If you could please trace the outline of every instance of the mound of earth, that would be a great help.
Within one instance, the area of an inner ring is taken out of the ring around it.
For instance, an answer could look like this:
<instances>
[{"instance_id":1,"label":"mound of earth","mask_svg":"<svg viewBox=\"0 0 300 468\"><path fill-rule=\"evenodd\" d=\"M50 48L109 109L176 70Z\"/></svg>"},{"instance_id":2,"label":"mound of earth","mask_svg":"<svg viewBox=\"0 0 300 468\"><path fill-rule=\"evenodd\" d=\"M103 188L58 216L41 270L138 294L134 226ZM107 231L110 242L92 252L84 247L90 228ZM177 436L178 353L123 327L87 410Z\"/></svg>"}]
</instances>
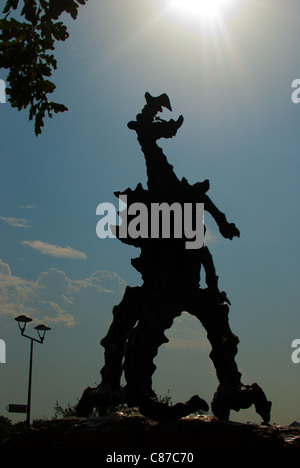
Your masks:
<instances>
[{"instance_id":1,"label":"mound of earth","mask_svg":"<svg viewBox=\"0 0 300 468\"><path fill-rule=\"evenodd\" d=\"M169 453L190 453L196 456L204 448L300 448L300 427L276 426L269 426L246 423L240 423L220 420L214 417L201 415L197 416L193 415L179 420L158 423L143 416L136 412L118 412L95 418L79 418L75 417L45 421L27 428L21 432L6 440L1 444L1 448L97 448L108 461L119 461L109 457L118 457L122 453L134 454Z\"/></svg>"}]
</instances>

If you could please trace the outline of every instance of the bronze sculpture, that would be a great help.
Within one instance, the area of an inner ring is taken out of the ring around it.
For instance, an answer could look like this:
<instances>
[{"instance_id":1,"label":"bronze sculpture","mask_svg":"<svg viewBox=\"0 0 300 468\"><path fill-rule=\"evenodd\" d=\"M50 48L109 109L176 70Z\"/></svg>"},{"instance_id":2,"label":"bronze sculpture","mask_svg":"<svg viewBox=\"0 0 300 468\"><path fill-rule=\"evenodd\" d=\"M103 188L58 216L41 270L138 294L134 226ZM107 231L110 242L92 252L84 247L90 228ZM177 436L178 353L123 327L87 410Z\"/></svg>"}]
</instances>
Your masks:
<instances>
[{"instance_id":1,"label":"bronze sculpture","mask_svg":"<svg viewBox=\"0 0 300 468\"><path fill-rule=\"evenodd\" d=\"M264 423L269 423L271 404L258 384L244 385L241 381L241 375L235 362L238 340L229 327L228 318L230 302L224 292L219 291L218 280L211 255L207 247L202 245L198 248L186 249L186 236L179 238L173 234L167 239L161 236L155 238L138 236L133 237L120 235L121 226L114 226L114 234L123 242L141 249L140 257L132 260L132 264L142 276L143 284L139 287L127 287L122 302L113 308L113 320L107 334L100 342L105 349L105 363L101 372L102 380L98 388L86 388L77 407L78 416L87 416L94 407L99 407L104 412L111 404L126 403L130 406L138 406L141 413L155 420L166 420L175 419L197 411L208 411L209 405L196 394L187 402L170 406L159 401L152 387L152 375L156 368L153 362L160 345L168 341L164 333L170 327L177 316L186 311L198 318L206 330L212 349L210 355L216 370L219 385L211 404L214 416L229 419L231 409L238 411L254 404L256 411L262 418ZM164 108L172 110L169 98L166 94L155 97L145 93L146 104L135 120L128 123L128 127L135 132L145 158L148 178L147 191L139 183L135 190L128 189L114 194L118 197L125 196L129 207L138 202L149 208L154 203L167 203L169 207L174 203L204 204L204 208L215 220L223 237L230 239L239 236L239 231L214 204L208 196L209 180L191 185L185 178L179 181L157 141L161 138L173 138L184 121L182 115L176 120L163 121L157 114ZM200 276L201 266L205 273L206 288L200 287ZM122 388L120 382L123 370L127 384ZM129 215L126 210L120 213L121 218Z\"/></svg>"}]
</instances>

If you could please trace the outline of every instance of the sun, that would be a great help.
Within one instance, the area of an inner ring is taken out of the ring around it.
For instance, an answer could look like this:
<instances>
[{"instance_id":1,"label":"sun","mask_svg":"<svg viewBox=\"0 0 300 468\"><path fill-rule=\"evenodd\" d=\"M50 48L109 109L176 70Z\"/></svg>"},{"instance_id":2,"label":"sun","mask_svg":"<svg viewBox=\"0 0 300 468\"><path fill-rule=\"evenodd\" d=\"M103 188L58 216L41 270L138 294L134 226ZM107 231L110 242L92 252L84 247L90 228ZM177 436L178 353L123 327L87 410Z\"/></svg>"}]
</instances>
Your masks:
<instances>
[{"instance_id":1,"label":"sun","mask_svg":"<svg viewBox=\"0 0 300 468\"><path fill-rule=\"evenodd\" d=\"M197 24L201 23L203 25L217 26L223 24L223 18L230 10L232 11L238 4L242 3L242 0L156 0L162 9L163 15L175 18L177 20L182 21L182 20Z\"/></svg>"},{"instance_id":2,"label":"sun","mask_svg":"<svg viewBox=\"0 0 300 468\"><path fill-rule=\"evenodd\" d=\"M168 5L170 9L179 14L191 15L192 16L207 17L211 17L218 16L221 12L232 4L234 0L169 0Z\"/></svg>"}]
</instances>

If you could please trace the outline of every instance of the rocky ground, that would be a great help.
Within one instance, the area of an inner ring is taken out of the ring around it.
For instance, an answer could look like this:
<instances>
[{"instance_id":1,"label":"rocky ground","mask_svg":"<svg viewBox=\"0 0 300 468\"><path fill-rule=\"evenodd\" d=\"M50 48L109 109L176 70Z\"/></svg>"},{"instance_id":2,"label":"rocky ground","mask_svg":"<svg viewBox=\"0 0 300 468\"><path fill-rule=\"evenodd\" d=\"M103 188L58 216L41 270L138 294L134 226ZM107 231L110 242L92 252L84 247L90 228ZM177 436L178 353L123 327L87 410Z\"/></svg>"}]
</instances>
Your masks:
<instances>
[{"instance_id":1,"label":"rocky ground","mask_svg":"<svg viewBox=\"0 0 300 468\"><path fill-rule=\"evenodd\" d=\"M191 416L175 421L160 423L155 422L141 415L137 412L118 412L108 415L95 418L70 418L49 420L32 426L4 441L0 446L2 448L96 448L104 453L111 454L125 451L135 453L142 452L190 452L195 453L204 448L300 448L300 427L280 426L269 426L222 421L210 416Z\"/></svg>"}]
</instances>

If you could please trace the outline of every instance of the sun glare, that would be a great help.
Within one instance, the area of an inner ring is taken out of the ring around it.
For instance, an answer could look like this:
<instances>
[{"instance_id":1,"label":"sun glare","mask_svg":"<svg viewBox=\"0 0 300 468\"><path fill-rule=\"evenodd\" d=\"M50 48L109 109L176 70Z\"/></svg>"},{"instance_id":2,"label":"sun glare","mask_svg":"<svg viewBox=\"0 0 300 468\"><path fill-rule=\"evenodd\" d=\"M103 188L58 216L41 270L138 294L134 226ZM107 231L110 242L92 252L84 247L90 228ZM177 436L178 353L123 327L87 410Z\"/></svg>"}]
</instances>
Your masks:
<instances>
[{"instance_id":1,"label":"sun glare","mask_svg":"<svg viewBox=\"0 0 300 468\"><path fill-rule=\"evenodd\" d=\"M226 14L231 9L236 5L242 1L240 0L160 0L158 1L164 10L164 14L171 15L179 20L187 20L191 22L197 22L212 24L222 23L222 16Z\"/></svg>"},{"instance_id":2,"label":"sun glare","mask_svg":"<svg viewBox=\"0 0 300 468\"><path fill-rule=\"evenodd\" d=\"M211 17L220 14L221 10L230 4L233 0L170 0L170 8L177 11L182 13L200 16L205 17Z\"/></svg>"}]
</instances>

